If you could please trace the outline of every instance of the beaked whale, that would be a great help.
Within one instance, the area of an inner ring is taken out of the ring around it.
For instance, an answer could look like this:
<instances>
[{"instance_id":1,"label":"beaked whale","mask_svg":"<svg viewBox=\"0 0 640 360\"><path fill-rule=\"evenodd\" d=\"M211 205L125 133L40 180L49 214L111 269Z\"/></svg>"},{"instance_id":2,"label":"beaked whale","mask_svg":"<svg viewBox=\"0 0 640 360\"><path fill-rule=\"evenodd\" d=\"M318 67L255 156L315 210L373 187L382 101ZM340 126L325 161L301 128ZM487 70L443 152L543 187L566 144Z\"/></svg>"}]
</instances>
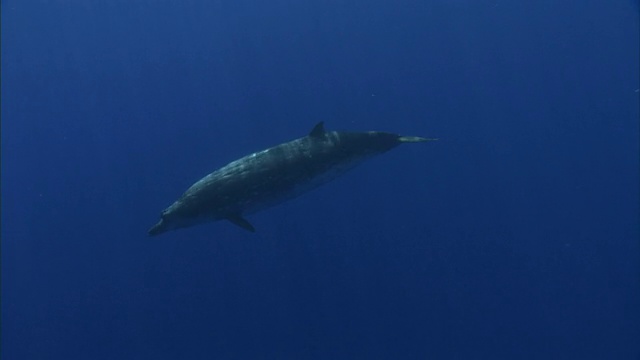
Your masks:
<instances>
[{"instance_id":1,"label":"beaked whale","mask_svg":"<svg viewBox=\"0 0 640 360\"><path fill-rule=\"evenodd\" d=\"M403 136L384 132L349 132L325 131L323 122L319 122L307 136L254 153L239 159L211 173L195 183L176 201L161 213L161 220L147 232L152 236L172 230L218 220L228 220L248 231L255 232L254 228L243 216L278 204L296 197L334 179L370 157L386 152L403 143L423 142L437 140L421 137Z\"/></svg>"}]
</instances>

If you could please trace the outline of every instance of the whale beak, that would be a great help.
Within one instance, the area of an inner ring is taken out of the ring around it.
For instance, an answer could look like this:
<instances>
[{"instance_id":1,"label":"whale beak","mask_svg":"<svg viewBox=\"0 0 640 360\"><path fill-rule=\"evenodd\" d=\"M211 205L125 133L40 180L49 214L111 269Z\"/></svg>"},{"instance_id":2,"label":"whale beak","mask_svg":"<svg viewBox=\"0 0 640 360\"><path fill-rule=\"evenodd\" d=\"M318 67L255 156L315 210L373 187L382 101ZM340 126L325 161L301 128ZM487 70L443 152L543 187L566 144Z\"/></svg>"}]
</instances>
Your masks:
<instances>
[{"instance_id":1,"label":"whale beak","mask_svg":"<svg viewBox=\"0 0 640 360\"><path fill-rule=\"evenodd\" d=\"M150 228L148 232L149 236L155 236L165 232L168 230L166 224L162 218L157 224Z\"/></svg>"}]
</instances>

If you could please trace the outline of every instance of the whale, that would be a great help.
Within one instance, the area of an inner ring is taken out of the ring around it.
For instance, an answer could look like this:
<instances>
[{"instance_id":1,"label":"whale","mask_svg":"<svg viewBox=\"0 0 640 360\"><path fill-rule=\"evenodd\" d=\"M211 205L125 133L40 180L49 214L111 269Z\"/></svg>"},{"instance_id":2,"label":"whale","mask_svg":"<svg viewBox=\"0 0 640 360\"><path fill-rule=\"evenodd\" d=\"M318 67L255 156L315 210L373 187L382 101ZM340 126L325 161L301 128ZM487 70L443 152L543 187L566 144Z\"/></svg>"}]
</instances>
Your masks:
<instances>
[{"instance_id":1,"label":"whale","mask_svg":"<svg viewBox=\"0 0 640 360\"><path fill-rule=\"evenodd\" d=\"M438 139L413 136L402 136L392 133L376 131L358 132L325 131L324 122L318 122L306 136L248 155L232 162L207 175L193 184L172 204L161 213L159 222L149 229L148 234L154 236L173 230L215 221L226 220L250 232L255 232L254 226L246 219L247 215L266 209L297 197L333 180L368 159L386 152L402 144L433 141Z\"/></svg>"}]
</instances>

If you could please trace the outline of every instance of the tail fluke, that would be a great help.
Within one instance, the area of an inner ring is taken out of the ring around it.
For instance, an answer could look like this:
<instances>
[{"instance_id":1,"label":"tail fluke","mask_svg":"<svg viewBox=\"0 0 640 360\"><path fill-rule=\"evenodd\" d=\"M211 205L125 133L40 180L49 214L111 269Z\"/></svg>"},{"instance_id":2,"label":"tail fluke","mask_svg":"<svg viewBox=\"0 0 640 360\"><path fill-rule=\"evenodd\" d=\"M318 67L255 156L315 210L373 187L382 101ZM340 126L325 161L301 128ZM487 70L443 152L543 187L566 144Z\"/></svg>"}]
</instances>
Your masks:
<instances>
[{"instance_id":1,"label":"tail fluke","mask_svg":"<svg viewBox=\"0 0 640 360\"><path fill-rule=\"evenodd\" d=\"M401 142L411 143L414 142L419 142L436 141L440 139L436 138L427 138L412 136L401 136L397 139Z\"/></svg>"}]
</instances>

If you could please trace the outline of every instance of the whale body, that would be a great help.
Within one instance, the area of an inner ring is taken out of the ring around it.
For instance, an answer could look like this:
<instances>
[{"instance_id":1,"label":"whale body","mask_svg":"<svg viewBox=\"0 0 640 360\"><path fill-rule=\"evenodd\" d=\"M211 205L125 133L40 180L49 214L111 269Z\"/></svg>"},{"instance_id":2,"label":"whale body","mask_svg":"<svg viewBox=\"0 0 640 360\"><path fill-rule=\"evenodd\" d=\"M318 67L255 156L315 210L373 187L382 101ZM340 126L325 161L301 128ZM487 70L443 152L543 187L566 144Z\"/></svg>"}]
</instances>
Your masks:
<instances>
[{"instance_id":1,"label":"whale body","mask_svg":"<svg viewBox=\"0 0 640 360\"><path fill-rule=\"evenodd\" d=\"M195 183L176 201L162 212L160 221L148 231L149 235L154 236L174 229L183 228L211 221L227 220L253 233L255 229L243 216L265 209L296 197L332 180L369 158L390 150L403 143L424 142L438 139L406 136L383 132L349 132L325 131L323 122L319 122L307 136L254 153L239 159L211 173Z\"/></svg>"}]
</instances>

